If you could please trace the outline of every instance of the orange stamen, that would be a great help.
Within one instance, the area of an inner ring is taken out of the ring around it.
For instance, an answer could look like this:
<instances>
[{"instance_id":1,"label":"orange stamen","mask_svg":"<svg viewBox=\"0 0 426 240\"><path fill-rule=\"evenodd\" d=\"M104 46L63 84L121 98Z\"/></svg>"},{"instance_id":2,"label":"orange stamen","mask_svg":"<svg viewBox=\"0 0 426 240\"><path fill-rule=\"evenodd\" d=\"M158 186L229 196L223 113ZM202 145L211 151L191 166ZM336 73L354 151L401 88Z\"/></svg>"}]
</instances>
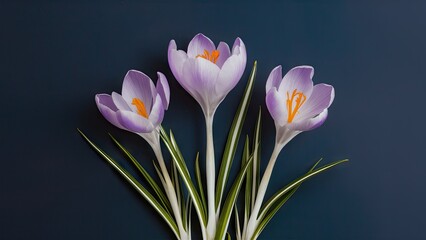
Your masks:
<instances>
[{"instance_id":1,"label":"orange stamen","mask_svg":"<svg viewBox=\"0 0 426 240\"><path fill-rule=\"evenodd\" d=\"M290 98L289 92L287 92L287 103L286 101L288 116L288 123L291 123L298 112L298 111L302 105L303 105L306 100L306 96L301 92L297 92L297 89L295 89ZM295 106L293 106L293 101L295 102Z\"/></svg>"},{"instance_id":2,"label":"orange stamen","mask_svg":"<svg viewBox=\"0 0 426 240\"><path fill-rule=\"evenodd\" d=\"M148 118L148 114L145 107L144 103L138 98L133 98L132 103L132 105L135 105L137 109L138 114L145 118Z\"/></svg>"},{"instance_id":3,"label":"orange stamen","mask_svg":"<svg viewBox=\"0 0 426 240\"><path fill-rule=\"evenodd\" d=\"M216 64L217 61L220 55L220 52L218 50L214 50L210 53L208 50L204 50L204 53L203 54L199 54L195 57L200 57L208 60Z\"/></svg>"}]
</instances>

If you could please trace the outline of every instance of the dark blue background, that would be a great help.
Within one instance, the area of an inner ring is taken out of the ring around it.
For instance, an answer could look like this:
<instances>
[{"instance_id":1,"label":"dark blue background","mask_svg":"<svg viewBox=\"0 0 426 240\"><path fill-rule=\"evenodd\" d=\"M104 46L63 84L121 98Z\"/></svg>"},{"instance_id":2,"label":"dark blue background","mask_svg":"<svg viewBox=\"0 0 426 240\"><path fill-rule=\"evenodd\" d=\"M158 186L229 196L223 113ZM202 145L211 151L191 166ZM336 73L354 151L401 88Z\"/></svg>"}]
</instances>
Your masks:
<instances>
[{"instance_id":1,"label":"dark blue background","mask_svg":"<svg viewBox=\"0 0 426 240\"><path fill-rule=\"evenodd\" d=\"M305 184L272 221L262 234L260 239L348 239L424 239L426 190L425 185L425 106L426 4L421 1L352 1L311 1L279 3L173 2L106 1L92 2L0 2L0 86L1 92L0 239L166 239L174 237L163 221L131 187L83 141L76 131L77 126L108 152L129 167L108 137L107 132L111 132L129 148L149 170L154 156L146 143L136 136L115 128L102 118L93 102L95 93L120 91L123 77L128 69L138 69L155 78L157 70L164 72L169 79L172 91L170 110L166 114L163 126L173 129L190 166L196 150L204 150L204 125L200 109L193 99L176 83L167 65L167 46L170 39L176 39L179 47L185 49L190 39L198 32L203 32L216 43L223 40L231 44L238 35L244 40L248 51L248 65L243 79L220 106L215 119L216 156L220 156L226 135L253 61L258 60L258 76L244 134L251 133L258 106L263 105L263 162L264 166L271 152L274 135L273 123L264 105L264 86L269 72L280 63L285 71L296 65L307 64L315 66L314 81L333 84L337 92L327 121L321 128L300 135L284 149L276 166L268 194L304 172L317 159L324 157L326 162L348 158L352 161L320 176ZM199 231L195 219L193 229ZM234 170L240 165L236 161Z\"/></svg>"}]
</instances>

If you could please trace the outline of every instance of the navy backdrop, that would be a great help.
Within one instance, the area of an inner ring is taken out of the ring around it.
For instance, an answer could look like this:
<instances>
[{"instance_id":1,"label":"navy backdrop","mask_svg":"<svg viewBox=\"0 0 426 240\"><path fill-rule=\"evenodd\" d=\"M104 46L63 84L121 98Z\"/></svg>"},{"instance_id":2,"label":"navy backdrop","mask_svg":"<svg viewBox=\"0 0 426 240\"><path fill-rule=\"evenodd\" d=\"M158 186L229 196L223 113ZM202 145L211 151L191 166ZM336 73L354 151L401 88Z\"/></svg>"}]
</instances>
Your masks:
<instances>
[{"instance_id":1,"label":"navy backdrop","mask_svg":"<svg viewBox=\"0 0 426 240\"><path fill-rule=\"evenodd\" d=\"M262 234L260 239L348 239L424 239L426 190L425 185L425 113L424 108L426 37L426 3L421 1L387 1L382 3L373 1L288 1L281 3L216 2L114 1L41 2L1 1L0 6L0 86L1 92L0 239L171 239L173 235L164 222L120 176L84 142L77 132L77 126L123 164L129 166L108 137L107 132L112 133L135 154L142 164L152 171L151 161L154 157L148 145L135 135L117 129L102 118L94 103L95 93L120 91L123 77L128 69L139 69L155 79L157 70L165 73L171 85L171 104L163 125L173 130L191 167L196 150L204 151L204 124L199 106L176 82L167 64L167 44L172 39L176 39L179 48L185 48L192 37L200 31L217 43L222 40L231 44L238 35L247 45L248 63L245 75L219 108L214 123L216 154L220 156L232 118L254 60L258 60L258 75L246 124L242 133L250 133L260 104L263 109L263 168L272 150L274 127L264 103L264 87L269 71L281 63L285 72L296 65L309 64L315 67L314 83L325 82L335 86L336 96L326 123L319 129L299 135L282 151L273 176L268 195L305 171L321 156L327 162L348 158L352 161L306 183L277 215ZM193 220L196 235L199 228ZM236 160L233 173L239 165Z\"/></svg>"}]
</instances>

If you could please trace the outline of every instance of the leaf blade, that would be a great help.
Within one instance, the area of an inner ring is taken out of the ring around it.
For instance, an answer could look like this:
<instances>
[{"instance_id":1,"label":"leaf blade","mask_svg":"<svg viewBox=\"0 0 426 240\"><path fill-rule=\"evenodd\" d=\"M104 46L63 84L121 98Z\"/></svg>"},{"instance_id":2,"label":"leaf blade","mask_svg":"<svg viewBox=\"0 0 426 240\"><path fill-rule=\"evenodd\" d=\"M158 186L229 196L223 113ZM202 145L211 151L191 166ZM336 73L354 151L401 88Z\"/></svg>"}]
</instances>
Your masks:
<instances>
[{"instance_id":1,"label":"leaf blade","mask_svg":"<svg viewBox=\"0 0 426 240\"><path fill-rule=\"evenodd\" d=\"M160 136L171 155L173 160L176 164L178 170L187 189L193 200L193 204L196 211L198 215L200 220L200 224L206 227L207 221L207 214L205 208L202 204L201 199L193 183L185 162L184 159L179 156L166 132L165 132L163 128L160 128Z\"/></svg>"},{"instance_id":2,"label":"leaf blade","mask_svg":"<svg viewBox=\"0 0 426 240\"><path fill-rule=\"evenodd\" d=\"M110 134L109 135L110 137L113 141L118 147L131 161L134 165L139 171L154 191L158 197L160 201L169 213L172 211L170 203L168 199L165 195L164 193L155 181L150 175L141 165L136 159L123 145L119 143L117 139L115 138Z\"/></svg>"},{"instance_id":3,"label":"leaf blade","mask_svg":"<svg viewBox=\"0 0 426 240\"><path fill-rule=\"evenodd\" d=\"M225 236L229 223L233 207L234 206L241 186L247 171L248 166L252 164L253 157L249 157L251 158L246 162L244 167L241 169L236 178L228 194L222 209L218 222L215 238L217 240L222 240Z\"/></svg>"},{"instance_id":4,"label":"leaf blade","mask_svg":"<svg viewBox=\"0 0 426 240\"><path fill-rule=\"evenodd\" d=\"M257 61L255 61L248 81L242 98L236 113L229 132L226 144L221 163L216 186L216 194L215 205L216 209L218 209L223 196L224 189L226 185L234 156L236 151L240 135L250 101L256 75L257 69Z\"/></svg>"},{"instance_id":5,"label":"leaf blade","mask_svg":"<svg viewBox=\"0 0 426 240\"><path fill-rule=\"evenodd\" d=\"M166 222L175 234L178 239L179 237L179 231L177 226L174 220L154 197L129 173L114 160L96 145L79 129L77 129L80 134L98 154L99 154L112 166L125 178L125 180L129 182L141 195L160 215Z\"/></svg>"},{"instance_id":6,"label":"leaf blade","mask_svg":"<svg viewBox=\"0 0 426 240\"><path fill-rule=\"evenodd\" d=\"M295 180L286 186L281 189L268 200L262 208L259 215L259 223L256 228L252 237L253 240L259 235L266 225L270 220L287 200L292 196L297 189L303 182L320 173L330 169L333 167L345 162L348 162L348 159L333 162L317 169L314 169L321 160L321 158L308 172L301 177ZM277 207L272 209L271 214L267 215L268 211L277 203L278 203ZM285 202L282 204L279 203L280 199Z\"/></svg>"}]
</instances>

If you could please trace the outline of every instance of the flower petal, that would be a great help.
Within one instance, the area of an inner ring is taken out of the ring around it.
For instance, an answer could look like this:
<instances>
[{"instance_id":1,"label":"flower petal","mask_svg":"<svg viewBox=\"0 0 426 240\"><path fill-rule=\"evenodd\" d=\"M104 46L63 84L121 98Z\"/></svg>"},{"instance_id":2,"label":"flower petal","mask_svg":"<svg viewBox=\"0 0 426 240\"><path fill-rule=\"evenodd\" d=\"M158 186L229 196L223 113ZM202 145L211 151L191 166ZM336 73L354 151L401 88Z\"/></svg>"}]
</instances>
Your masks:
<instances>
[{"instance_id":1,"label":"flower petal","mask_svg":"<svg viewBox=\"0 0 426 240\"><path fill-rule=\"evenodd\" d=\"M272 70L267 80L266 85L266 93L268 93L271 88L274 87L278 89L280 84L282 80L282 67L283 66L279 65Z\"/></svg>"},{"instance_id":2,"label":"flower petal","mask_svg":"<svg viewBox=\"0 0 426 240\"><path fill-rule=\"evenodd\" d=\"M143 73L139 71L135 70L129 70L126 75L123 82L122 91L122 95L130 107L136 112L136 108L132 104L133 98L139 98L144 104L147 110L151 109L152 103L152 93L153 95L152 89L156 89L153 83L149 77Z\"/></svg>"},{"instance_id":3,"label":"flower petal","mask_svg":"<svg viewBox=\"0 0 426 240\"><path fill-rule=\"evenodd\" d=\"M157 84L156 89L158 94L161 96L163 107L166 111L168 109L170 98L170 90L168 82L164 74L160 72L157 72L158 76Z\"/></svg>"},{"instance_id":4,"label":"flower petal","mask_svg":"<svg viewBox=\"0 0 426 240\"><path fill-rule=\"evenodd\" d=\"M237 38L234 43L233 47L232 54L224 63L219 74L216 84L215 89L216 94L215 95L216 102L220 103L227 94L234 88L241 78L244 72L246 65L247 58L245 46L243 42L240 38Z\"/></svg>"},{"instance_id":5,"label":"flower petal","mask_svg":"<svg viewBox=\"0 0 426 240\"><path fill-rule=\"evenodd\" d=\"M314 72L313 67L309 66L299 66L290 70L284 77L278 89L279 92L286 95L288 91L290 95L296 88L298 92L302 92L308 99L313 89L313 84L312 79Z\"/></svg>"},{"instance_id":6,"label":"flower petal","mask_svg":"<svg viewBox=\"0 0 426 240\"><path fill-rule=\"evenodd\" d=\"M266 97L266 104L269 111L271 115L275 122L275 125L282 126L287 123L288 113L287 115L286 104L286 100L284 96L285 95L280 94L274 86L267 94Z\"/></svg>"},{"instance_id":7,"label":"flower petal","mask_svg":"<svg viewBox=\"0 0 426 240\"><path fill-rule=\"evenodd\" d=\"M222 67L218 76L215 86L215 93L216 93L214 97L220 101L234 88L241 78L245 68L245 64L244 60L241 55L233 55L228 58Z\"/></svg>"},{"instance_id":8,"label":"flower petal","mask_svg":"<svg viewBox=\"0 0 426 240\"><path fill-rule=\"evenodd\" d=\"M147 119L141 116L136 113L130 111L126 111L120 110L118 111L117 112L117 118L120 124L129 131L139 133L144 133L151 132L154 128L153 124Z\"/></svg>"},{"instance_id":9,"label":"flower petal","mask_svg":"<svg viewBox=\"0 0 426 240\"><path fill-rule=\"evenodd\" d=\"M241 38L238 37L234 42L232 49L232 55L237 55L241 54L241 55L243 58L245 62L247 57L246 49L245 45Z\"/></svg>"},{"instance_id":10,"label":"flower petal","mask_svg":"<svg viewBox=\"0 0 426 240\"><path fill-rule=\"evenodd\" d=\"M227 43L223 42L220 42L217 48L217 49L219 52L219 57L216 62L216 64L220 67L218 68L222 68L223 65L225 61L229 58L231 54L230 49Z\"/></svg>"},{"instance_id":11,"label":"flower petal","mask_svg":"<svg viewBox=\"0 0 426 240\"><path fill-rule=\"evenodd\" d=\"M209 99L213 91L218 75L220 71L219 67L210 61L203 58L199 58L195 59L189 59L185 64L183 69L183 73L186 79L186 83L188 84L188 88L192 90L191 92L195 91L199 94L201 94L204 98Z\"/></svg>"},{"instance_id":12,"label":"flower petal","mask_svg":"<svg viewBox=\"0 0 426 240\"><path fill-rule=\"evenodd\" d=\"M110 95L106 94L97 94L95 97L95 101L97 106L99 110L106 120L107 120L112 124L119 128L124 129L124 127L118 122L116 111L118 111L118 109L113 102L112 98Z\"/></svg>"},{"instance_id":13,"label":"flower petal","mask_svg":"<svg viewBox=\"0 0 426 240\"><path fill-rule=\"evenodd\" d=\"M329 107L332 103L334 99L335 94L333 86L326 84L318 84L313 87L312 95L307 99L305 104L300 108L300 113L296 115L296 122L298 118L299 119L311 118L319 114Z\"/></svg>"},{"instance_id":14,"label":"flower petal","mask_svg":"<svg viewBox=\"0 0 426 240\"><path fill-rule=\"evenodd\" d=\"M157 95L154 101L153 107L149 115L149 121L152 123L154 127L158 126L162 122L164 115L164 110L162 99L160 95Z\"/></svg>"},{"instance_id":15,"label":"flower petal","mask_svg":"<svg viewBox=\"0 0 426 240\"><path fill-rule=\"evenodd\" d=\"M187 51L188 57L193 58L200 54L203 54L204 50L206 50L210 52L216 49L214 44L209 38L204 35L200 33L199 33L191 40L188 46L188 50Z\"/></svg>"},{"instance_id":16,"label":"flower petal","mask_svg":"<svg viewBox=\"0 0 426 240\"><path fill-rule=\"evenodd\" d=\"M132 111L128 104L121 95L115 92L113 92L111 96L112 98L112 100L115 105L119 110L123 110Z\"/></svg>"},{"instance_id":17,"label":"flower petal","mask_svg":"<svg viewBox=\"0 0 426 240\"><path fill-rule=\"evenodd\" d=\"M168 51L168 60L171 70L175 77L179 82L182 77L182 74L183 66L188 57L186 53L185 52L181 50L177 50L177 48L176 44L174 40L171 40L169 44Z\"/></svg>"},{"instance_id":18,"label":"flower petal","mask_svg":"<svg viewBox=\"0 0 426 240\"><path fill-rule=\"evenodd\" d=\"M307 131L312 130L322 125L325 121L328 115L328 110L326 109L324 109L320 114L313 118L310 118L302 120L297 122L293 122L290 124L288 124L288 128L293 130L302 131Z\"/></svg>"}]
</instances>

